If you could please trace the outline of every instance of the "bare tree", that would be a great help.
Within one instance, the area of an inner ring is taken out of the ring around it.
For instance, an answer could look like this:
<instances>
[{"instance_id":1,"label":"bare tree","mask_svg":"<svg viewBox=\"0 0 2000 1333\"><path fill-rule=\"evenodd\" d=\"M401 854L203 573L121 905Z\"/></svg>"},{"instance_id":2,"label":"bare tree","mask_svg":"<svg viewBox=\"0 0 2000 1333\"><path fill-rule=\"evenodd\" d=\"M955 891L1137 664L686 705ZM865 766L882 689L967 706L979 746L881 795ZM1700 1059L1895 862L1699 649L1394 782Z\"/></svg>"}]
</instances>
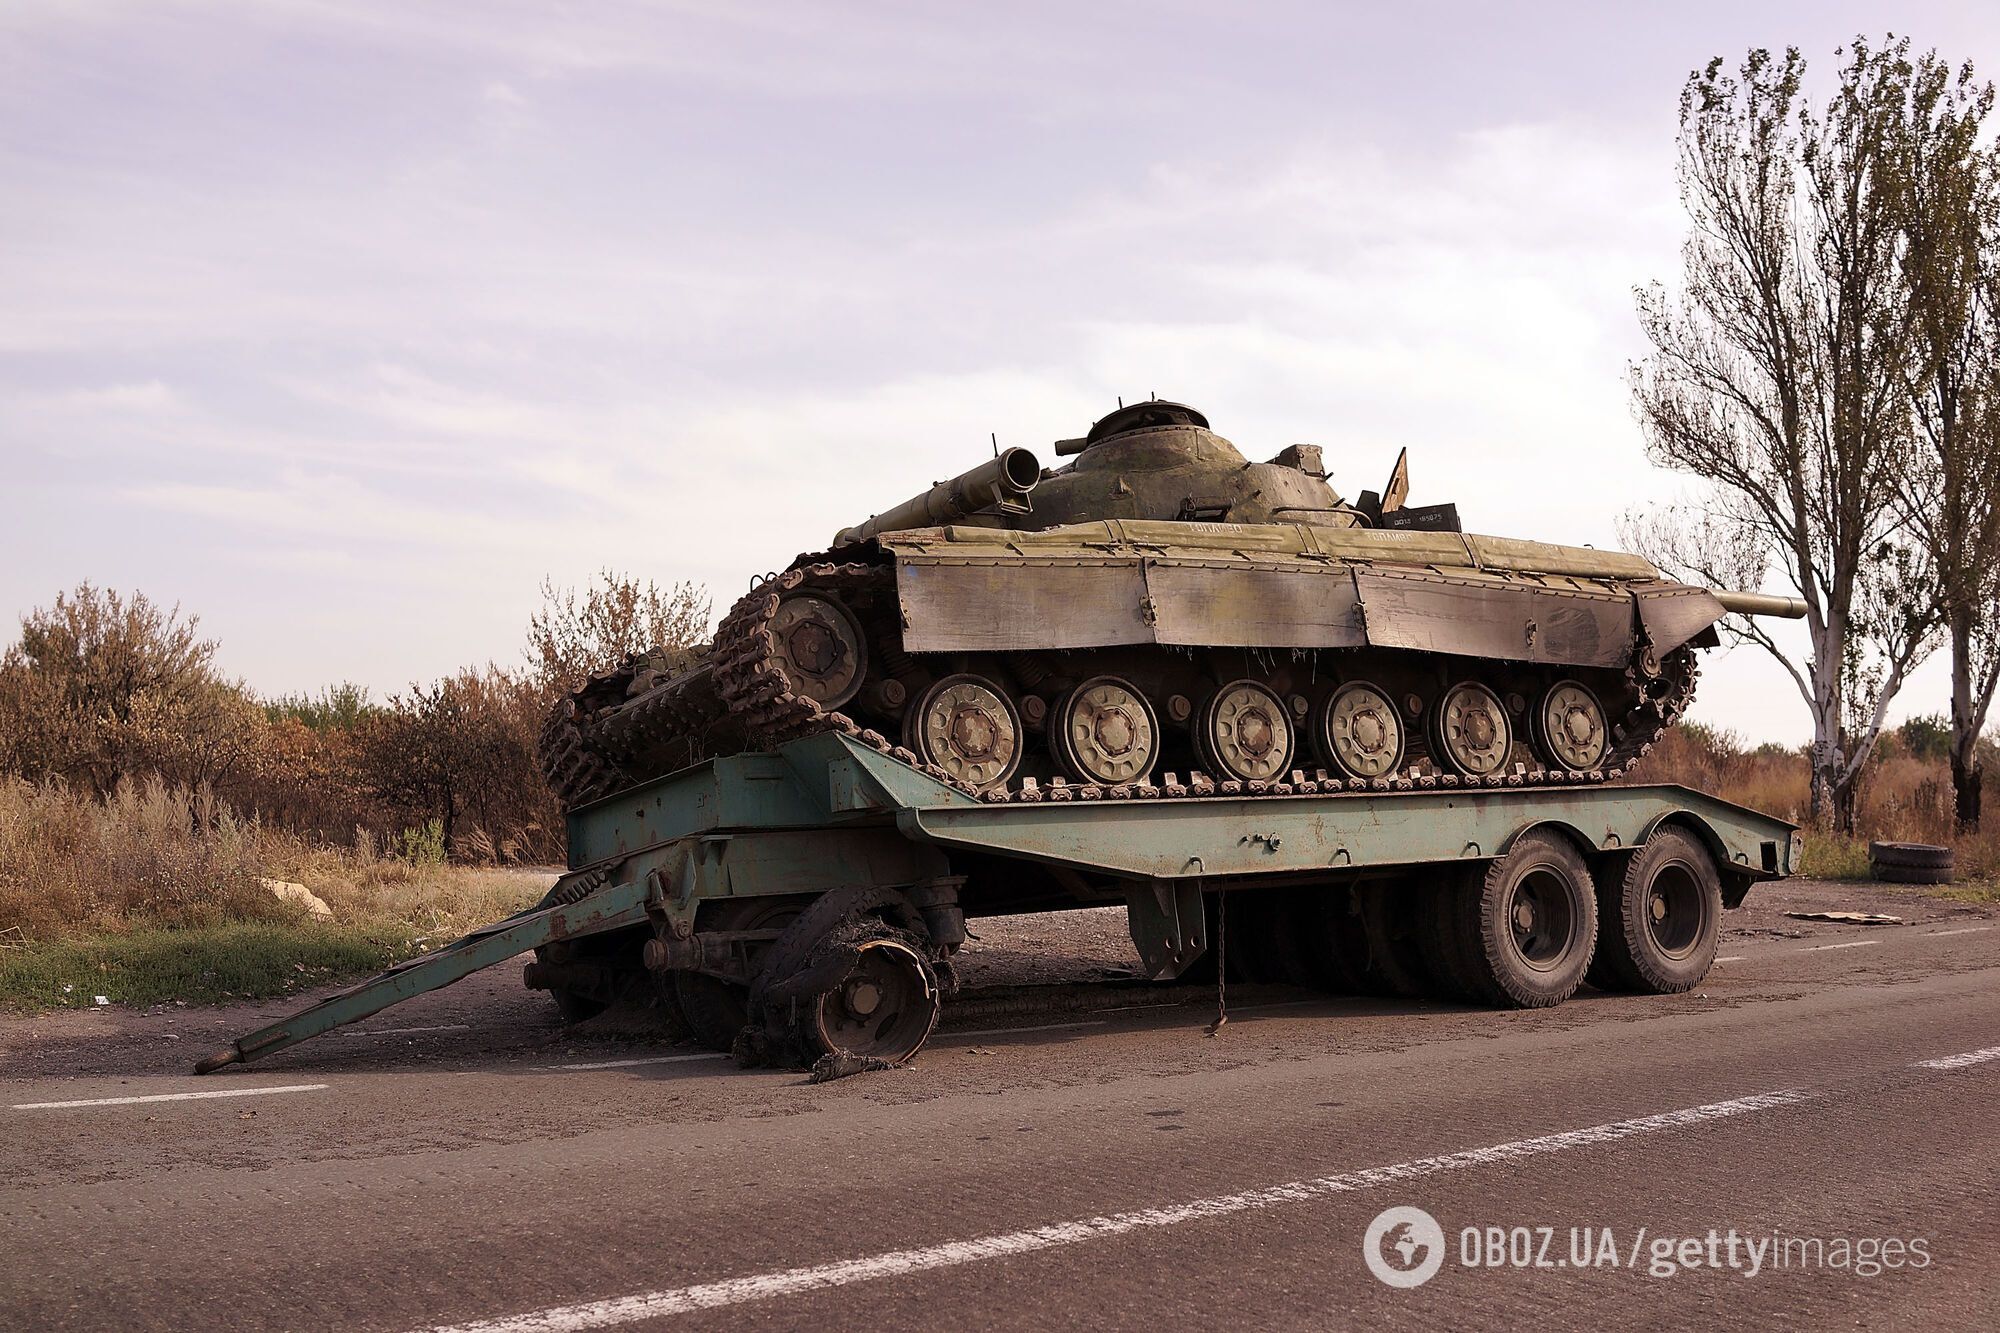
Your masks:
<instances>
[{"instance_id":1,"label":"bare tree","mask_svg":"<svg viewBox=\"0 0 2000 1333\"><path fill-rule=\"evenodd\" d=\"M1930 52L1914 64L1907 118L1894 142L1896 199L1903 238L1902 275L1910 297L1913 339L1908 391L1916 427L1918 483L1906 493L1908 521L1935 561L1940 604L1951 654L1950 760L1958 828L1969 831L1979 824L1983 775L1976 749L2000 676L2000 483L2000 309L2000 159L1985 141L1984 126L1994 104L1993 86L1976 81L1969 63L1954 70Z\"/></svg>"},{"instance_id":2,"label":"bare tree","mask_svg":"<svg viewBox=\"0 0 2000 1333\"><path fill-rule=\"evenodd\" d=\"M549 579L542 584L544 604L531 619L526 650L530 674L547 694L574 687L590 675L610 669L633 654L664 649L670 657L698 645L708 634L711 606L707 593L689 582L679 582L669 589L606 569L600 573L599 581L583 589L559 588Z\"/></svg>"},{"instance_id":3,"label":"bare tree","mask_svg":"<svg viewBox=\"0 0 2000 1333\"><path fill-rule=\"evenodd\" d=\"M1896 272L1900 235L1889 177L1909 79L1906 43L1875 50L1857 40L1823 111L1809 105L1803 93L1804 60L1752 50L1734 75L1718 59L1689 77L1681 102L1678 180L1692 228L1683 248L1684 290L1676 299L1656 283L1638 291L1638 314L1654 353L1632 370L1633 401L1653 460L1711 483L1700 526L1652 553L1669 569L1708 578L1719 553L1734 580L1775 568L1806 602L1809 652L1802 661L1757 625L1733 620L1727 629L1772 653L1788 670L1812 716L1813 815L1851 828L1856 780L1879 734L1886 710L1911 669L1935 646L1935 596L1922 553L1908 541L1897 504L1912 452L1905 393L1909 313Z\"/></svg>"}]
</instances>

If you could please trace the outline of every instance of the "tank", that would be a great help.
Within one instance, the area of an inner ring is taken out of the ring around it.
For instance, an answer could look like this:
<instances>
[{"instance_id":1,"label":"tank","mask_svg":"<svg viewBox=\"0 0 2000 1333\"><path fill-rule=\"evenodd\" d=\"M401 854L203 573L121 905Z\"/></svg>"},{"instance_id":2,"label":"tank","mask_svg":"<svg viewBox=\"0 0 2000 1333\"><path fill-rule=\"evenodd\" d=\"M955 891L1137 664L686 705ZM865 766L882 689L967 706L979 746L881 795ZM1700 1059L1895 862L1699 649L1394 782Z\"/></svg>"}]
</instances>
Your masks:
<instances>
[{"instance_id":1,"label":"tank","mask_svg":"<svg viewBox=\"0 0 2000 1333\"><path fill-rule=\"evenodd\" d=\"M553 711L540 743L545 773L568 806L712 757L836 729L987 800L1083 799L1600 782L1620 776L1688 706L1696 684L1698 649L1716 644L1715 623L1726 613L1801 616L1801 602L1678 584L1636 554L1464 533L1454 505L1409 506L1407 460L1400 456L1382 490L1344 499L1330 482L1319 447L1293 444L1266 462L1252 462L1191 406L1157 400L1120 408L1053 452L1068 463L1046 470L1030 450L1010 449L856 526L757 585L725 614L713 641L685 660L646 654L588 682Z\"/></svg>"}]
</instances>

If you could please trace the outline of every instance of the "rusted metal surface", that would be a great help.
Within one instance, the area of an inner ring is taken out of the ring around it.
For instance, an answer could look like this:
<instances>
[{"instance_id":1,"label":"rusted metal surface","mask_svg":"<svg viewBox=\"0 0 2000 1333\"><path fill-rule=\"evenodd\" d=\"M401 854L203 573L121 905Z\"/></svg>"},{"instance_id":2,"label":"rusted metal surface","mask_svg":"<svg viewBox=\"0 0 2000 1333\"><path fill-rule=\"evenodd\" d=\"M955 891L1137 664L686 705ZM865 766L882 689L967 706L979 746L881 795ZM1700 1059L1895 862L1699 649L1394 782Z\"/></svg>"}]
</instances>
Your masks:
<instances>
[{"instance_id":1,"label":"rusted metal surface","mask_svg":"<svg viewBox=\"0 0 2000 1333\"><path fill-rule=\"evenodd\" d=\"M1631 659L1633 647L1633 604L1630 592L1537 588L1494 580L1482 583L1436 574L1404 570L1368 569L1354 575L1371 645L1534 663L1619 668Z\"/></svg>"}]
</instances>

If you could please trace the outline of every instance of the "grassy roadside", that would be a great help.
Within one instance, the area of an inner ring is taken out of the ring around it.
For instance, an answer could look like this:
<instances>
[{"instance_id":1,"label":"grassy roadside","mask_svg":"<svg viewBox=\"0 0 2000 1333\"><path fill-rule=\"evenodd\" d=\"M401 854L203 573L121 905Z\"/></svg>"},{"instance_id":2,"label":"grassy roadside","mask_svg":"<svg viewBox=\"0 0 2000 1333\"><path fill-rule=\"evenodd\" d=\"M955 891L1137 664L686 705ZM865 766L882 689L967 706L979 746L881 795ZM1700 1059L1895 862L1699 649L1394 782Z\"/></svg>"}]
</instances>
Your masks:
<instances>
[{"instance_id":1,"label":"grassy roadside","mask_svg":"<svg viewBox=\"0 0 2000 1333\"><path fill-rule=\"evenodd\" d=\"M146 1005L177 1001L189 1004L218 1004L239 1000L272 998L373 973L418 950L405 930L388 922L369 926L259 922L177 930L153 929L26 944L0 950L0 1007L26 1011L92 1007L100 995L113 1004Z\"/></svg>"},{"instance_id":2,"label":"grassy roadside","mask_svg":"<svg viewBox=\"0 0 2000 1333\"><path fill-rule=\"evenodd\" d=\"M56 788L0 778L0 1008L20 1010L94 1006L97 995L117 1004L214 1003L275 997L363 975L517 910L542 896L554 872L444 864L441 845L387 853L364 833L347 846L311 842L236 815L203 794L177 791L156 782L125 785L107 799L84 798ZM303 885L331 914L314 921L305 906L272 893L270 881Z\"/></svg>"}]
</instances>

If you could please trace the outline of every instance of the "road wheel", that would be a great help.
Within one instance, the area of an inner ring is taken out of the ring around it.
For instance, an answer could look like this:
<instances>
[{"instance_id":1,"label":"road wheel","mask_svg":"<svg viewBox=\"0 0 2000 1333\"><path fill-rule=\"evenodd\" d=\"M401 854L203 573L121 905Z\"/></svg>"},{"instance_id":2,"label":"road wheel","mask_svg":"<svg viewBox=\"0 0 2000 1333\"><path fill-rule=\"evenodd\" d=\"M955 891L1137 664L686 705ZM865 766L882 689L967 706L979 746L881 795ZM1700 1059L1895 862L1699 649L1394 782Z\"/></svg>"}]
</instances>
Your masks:
<instances>
[{"instance_id":1,"label":"road wheel","mask_svg":"<svg viewBox=\"0 0 2000 1333\"><path fill-rule=\"evenodd\" d=\"M712 1050L728 1052L748 1020L748 986L703 973L679 970L672 973L672 988L691 1033L700 1044ZM800 913L798 902L780 898L747 898L717 901L703 911L697 929L719 931L780 930ZM751 951L750 968L753 975L761 961L762 947Z\"/></svg>"},{"instance_id":2,"label":"road wheel","mask_svg":"<svg viewBox=\"0 0 2000 1333\"><path fill-rule=\"evenodd\" d=\"M1051 748L1072 778L1083 782L1116 785L1144 781L1157 760L1161 733L1152 706L1132 683L1114 676L1101 676L1078 685L1058 703L1049 732Z\"/></svg>"},{"instance_id":3,"label":"road wheel","mask_svg":"<svg viewBox=\"0 0 2000 1333\"><path fill-rule=\"evenodd\" d=\"M1601 767L1609 746L1609 728L1604 710L1596 695L1586 686L1575 680L1562 680L1551 686L1543 695L1534 712L1532 732L1539 754L1555 769L1589 771Z\"/></svg>"},{"instance_id":4,"label":"road wheel","mask_svg":"<svg viewBox=\"0 0 2000 1333\"><path fill-rule=\"evenodd\" d=\"M1604 988L1656 994L1682 993L1701 982L1717 951L1722 907L1719 875L1711 854L1694 835L1682 828L1668 827L1656 831L1628 861L1622 879L1599 887L1600 933L1591 980Z\"/></svg>"},{"instance_id":5,"label":"road wheel","mask_svg":"<svg viewBox=\"0 0 2000 1333\"><path fill-rule=\"evenodd\" d=\"M1240 680L1221 686L1209 697L1197 720L1197 737L1202 755L1222 779L1281 781L1288 772L1295 747L1295 735L1290 711L1277 695L1259 682Z\"/></svg>"},{"instance_id":6,"label":"road wheel","mask_svg":"<svg viewBox=\"0 0 2000 1333\"><path fill-rule=\"evenodd\" d=\"M1329 766L1350 777L1368 779L1384 777L1401 767L1405 751L1405 730L1397 707L1381 689L1364 682L1351 682L1330 696L1320 710L1315 736L1319 755Z\"/></svg>"},{"instance_id":7,"label":"road wheel","mask_svg":"<svg viewBox=\"0 0 2000 1333\"><path fill-rule=\"evenodd\" d=\"M976 674L959 674L939 680L923 692L907 724L913 747L924 761L944 769L952 778L978 790L1004 788L1021 766L1024 736L1020 715L1006 691L995 682Z\"/></svg>"},{"instance_id":8,"label":"road wheel","mask_svg":"<svg viewBox=\"0 0 2000 1333\"><path fill-rule=\"evenodd\" d=\"M1490 1004L1523 1008L1552 1006L1575 992L1591 962L1598 928L1597 900L1588 866L1572 844L1556 833L1537 830L1518 839L1508 854L1493 861L1459 901L1461 916L1470 935L1466 978L1479 998Z\"/></svg>"},{"instance_id":9,"label":"road wheel","mask_svg":"<svg viewBox=\"0 0 2000 1333\"><path fill-rule=\"evenodd\" d=\"M1461 681L1442 694L1432 716L1432 755L1442 758L1453 772L1478 779L1500 773L1512 751L1513 733L1507 710L1493 690L1476 681Z\"/></svg>"}]
</instances>

